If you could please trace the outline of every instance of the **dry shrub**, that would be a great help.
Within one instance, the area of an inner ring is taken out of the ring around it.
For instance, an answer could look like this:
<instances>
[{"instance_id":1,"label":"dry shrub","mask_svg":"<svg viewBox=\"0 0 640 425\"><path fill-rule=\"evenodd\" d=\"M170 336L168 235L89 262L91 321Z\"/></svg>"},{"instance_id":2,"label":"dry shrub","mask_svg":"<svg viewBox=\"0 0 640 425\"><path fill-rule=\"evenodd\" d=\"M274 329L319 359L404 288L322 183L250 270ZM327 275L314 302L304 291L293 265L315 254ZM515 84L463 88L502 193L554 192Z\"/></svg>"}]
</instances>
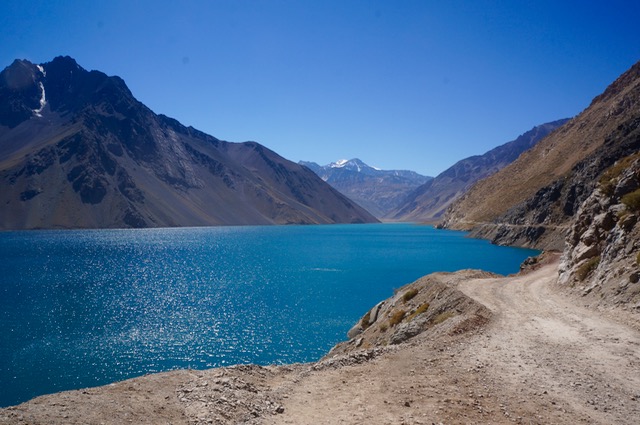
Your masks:
<instances>
[{"instance_id":1,"label":"dry shrub","mask_svg":"<svg viewBox=\"0 0 640 425\"><path fill-rule=\"evenodd\" d=\"M449 310L438 315L433 319L432 323L435 325L439 324L454 316L455 314L453 311Z\"/></svg>"},{"instance_id":2,"label":"dry shrub","mask_svg":"<svg viewBox=\"0 0 640 425\"><path fill-rule=\"evenodd\" d=\"M396 310L392 315L389 320L389 323L391 327L395 326L401 322L404 318L406 314L406 310Z\"/></svg>"},{"instance_id":3,"label":"dry shrub","mask_svg":"<svg viewBox=\"0 0 640 425\"><path fill-rule=\"evenodd\" d=\"M402 297L403 302L406 303L412 299L417 295L419 291L417 289L413 288L404 293Z\"/></svg>"},{"instance_id":4,"label":"dry shrub","mask_svg":"<svg viewBox=\"0 0 640 425\"><path fill-rule=\"evenodd\" d=\"M600 261L600 256L597 256L590 259L586 262L580 266L576 272L576 276L579 281L583 281L590 273L596 269Z\"/></svg>"},{"instance_id":5,"label":"dry shrub","mask_svg":"<svg viewBox=\"0 0 640 425\"><path fill-rule=\"evenodd\" d=\"M427 311L430 305L428 304L430 303L423 303L417 308L415 312L410 315L407 320L410 321L412 320L419 315L422 314Z\"/></svg>"}]
</instances>

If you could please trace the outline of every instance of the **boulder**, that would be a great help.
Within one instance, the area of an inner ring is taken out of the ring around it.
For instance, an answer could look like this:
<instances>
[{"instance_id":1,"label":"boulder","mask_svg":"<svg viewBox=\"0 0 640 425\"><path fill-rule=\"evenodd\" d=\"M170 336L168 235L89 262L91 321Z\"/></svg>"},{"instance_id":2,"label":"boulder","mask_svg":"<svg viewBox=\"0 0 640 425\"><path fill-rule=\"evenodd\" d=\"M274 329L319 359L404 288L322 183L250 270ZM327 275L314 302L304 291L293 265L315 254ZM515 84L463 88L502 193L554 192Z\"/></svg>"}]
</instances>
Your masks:
<instances>
[{"instance_id":1,"label":"boulder","mask_svg":"<svg viewBox=\"0 0 640 425\"><path fill-rule=\"evenodd\" d=\"M425 323L423 320L414 320L408 323L403 323L398 326L396 330L390 338L389 343L393 345L402 343L415 336L421 333L423 330Z\"/></svg>"},{"instance_id":2,"label":"boulder","mask_svg":"<svg viewBox=\"0 0 640 425\"><path fill-rule=\"evenodd\" d=\"M590 258L596 257L600 253L597 245L587 245L581 241L575 248L573 254L574 263L578 263Z\"/></svg>"},{"instance_id":3,"label":"boulder","mask_svg":"<svg viewBox=\"0 0 640 425\"><path fill-rule=\"evenodd\" d=\"M363 329L359 320L358 323L351 328L347 333L347 337L350 339L354 338L363 332Z\"/></svg>"}]
</instances>

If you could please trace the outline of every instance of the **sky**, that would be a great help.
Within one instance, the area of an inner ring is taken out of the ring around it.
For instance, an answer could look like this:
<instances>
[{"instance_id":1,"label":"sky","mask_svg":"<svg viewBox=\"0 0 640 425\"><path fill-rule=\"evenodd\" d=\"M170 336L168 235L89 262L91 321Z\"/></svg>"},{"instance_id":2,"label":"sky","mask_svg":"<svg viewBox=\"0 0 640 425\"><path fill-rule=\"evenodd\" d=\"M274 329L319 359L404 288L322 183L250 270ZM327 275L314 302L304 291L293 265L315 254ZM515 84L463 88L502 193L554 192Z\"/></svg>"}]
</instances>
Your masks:
<instances>
[{"instance_id":1,"label":"sky","mask_svg":"<svg viewBox=\"0 0 640 425\"><path fill-rule=\"evenodd\" d=\"M42 64L60 55L70 55L84 68L122 77L136 98L152 109L226 141L257 141L292 161L313 161L323 165L339 159L359 158L370 165L385 169L409 169L433 177L464 157L480 154L513 139L538 124L577 115L616 78L640 59L640 2L615 0L601 1L525 1L297 0L109 1L3 0L0 16L0 68L19 58Z\"/></svg>"}]
</instances>

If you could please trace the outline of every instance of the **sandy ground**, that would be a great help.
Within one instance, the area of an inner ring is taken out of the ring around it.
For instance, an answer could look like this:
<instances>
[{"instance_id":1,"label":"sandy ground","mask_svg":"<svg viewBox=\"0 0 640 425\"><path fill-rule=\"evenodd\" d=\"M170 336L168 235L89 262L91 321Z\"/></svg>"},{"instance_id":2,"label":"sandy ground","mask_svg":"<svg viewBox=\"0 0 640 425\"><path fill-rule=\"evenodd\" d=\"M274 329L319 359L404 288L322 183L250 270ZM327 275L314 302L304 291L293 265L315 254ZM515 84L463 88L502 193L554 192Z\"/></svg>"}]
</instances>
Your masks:
<instances>
[{"instance_id":1,"label":"sandy ground","mask_svg":"<svg viewBox=\"0 0 640 425\"><path fill-rule=\"evenodd\" d=\"M203 371L182 371L153 375L98 388L40 397L22 405L0 411L0 424L42 423L151 423L155 424L216 423L273 424L476 424L503 423L541 424L640 424L640 332L609 314L605 315L579 305L578 301L560 293L556 286L557 260L538 269L515 277L474 279L461 282L460 289L492 310L492 320L482 328L463 334L446 333L432 340L420 335L405 344L366 350L312 364L272 367L244 366Z\"/></svg>"}]
</instances>

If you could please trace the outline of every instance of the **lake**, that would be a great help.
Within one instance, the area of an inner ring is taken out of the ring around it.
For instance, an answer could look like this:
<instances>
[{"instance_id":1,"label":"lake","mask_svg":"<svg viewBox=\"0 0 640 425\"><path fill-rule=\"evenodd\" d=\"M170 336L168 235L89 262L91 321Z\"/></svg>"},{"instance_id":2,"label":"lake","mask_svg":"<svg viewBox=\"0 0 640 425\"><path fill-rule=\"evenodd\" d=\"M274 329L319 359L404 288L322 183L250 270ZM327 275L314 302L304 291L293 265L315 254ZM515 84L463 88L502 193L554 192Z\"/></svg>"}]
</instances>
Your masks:
<instances>
[{"instance_id":1,"label":"lake","mask_svg":"<svg viewBox=\"0 0 640 425\"><path fill-rule=\"evenodd\" d=\"M13 405L42 394L100 385L149 373L182 368L200 369L243 363L272 364L314 361L323 356L336 343L346 339L346 332L371 306L393 294L393 290L431 272L478 268L505 274L517 272L522 261L538 251L495 246L486 241L466 238L464 233L411 224L370 224L362 225L268 226L107 230L0 232L0 406Z\"/></svg>"}]
</instances>

